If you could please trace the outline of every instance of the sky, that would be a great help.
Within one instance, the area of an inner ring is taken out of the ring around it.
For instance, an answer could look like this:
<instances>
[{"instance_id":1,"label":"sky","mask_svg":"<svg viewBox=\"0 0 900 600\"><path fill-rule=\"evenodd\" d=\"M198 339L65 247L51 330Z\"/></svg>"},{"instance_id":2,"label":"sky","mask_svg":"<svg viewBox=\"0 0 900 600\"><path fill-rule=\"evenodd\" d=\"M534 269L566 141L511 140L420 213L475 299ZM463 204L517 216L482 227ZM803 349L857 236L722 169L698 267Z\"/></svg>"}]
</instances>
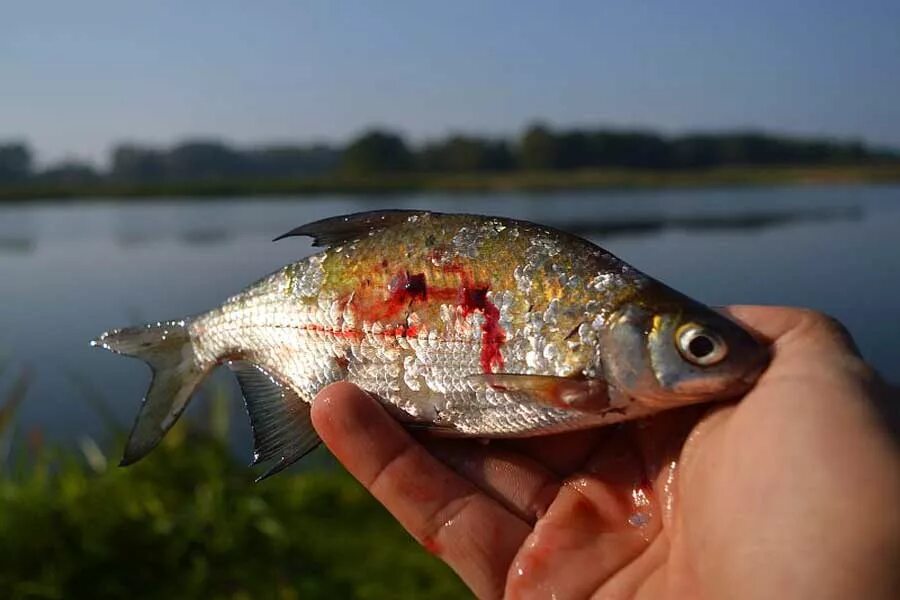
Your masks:
<instances>
[{"instance_id":1,"label":"sky","mask_svg":"<svg viewBox=\"0 0 900 600\"><path fill-rule=\"evenodd\" d=\"M77 157L103 164L112 145L123 140L164 146L188 137L214 137L238 144L273 142L343 142L371 126L390 126L417 142L454 131L512 136L537 119L557 127L592 126L656 128L666 133L740 128L863 139L874 144L900 147L900 6L896 0L819 0L734 2L730 0L514 1L370 1L308 0L154 2L3 0L0 24L0 140L26 139L42 164Z\"/></svg>"}]
</instances>

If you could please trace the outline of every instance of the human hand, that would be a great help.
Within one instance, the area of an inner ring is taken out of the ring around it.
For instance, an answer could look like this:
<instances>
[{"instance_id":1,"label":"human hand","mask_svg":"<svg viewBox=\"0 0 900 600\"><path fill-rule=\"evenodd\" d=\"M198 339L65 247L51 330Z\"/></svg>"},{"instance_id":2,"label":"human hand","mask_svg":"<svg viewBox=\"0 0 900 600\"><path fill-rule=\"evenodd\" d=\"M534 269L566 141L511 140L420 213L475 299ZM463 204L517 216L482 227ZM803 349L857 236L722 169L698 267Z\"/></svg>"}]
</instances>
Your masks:
<instances>
[{"instance_id":1,"label":"human hand","mask_svg":"<svg viewBox=\"0 0 900 600\"><path fill-rule=\"evenodd\" d=\"M672 410L638 423L524 440L479 441L411 436L365 393L348 383L337 383L320 392L312 411L313 423L329 449L424 546L447 562L479 597L552 598L900 598L900 450L875 403L886 400L887 391L854 350L847 334L829 319L802 309L738 306L728 312L773 344L773 363L742 401Z\"/></svg>"}]
</instances>

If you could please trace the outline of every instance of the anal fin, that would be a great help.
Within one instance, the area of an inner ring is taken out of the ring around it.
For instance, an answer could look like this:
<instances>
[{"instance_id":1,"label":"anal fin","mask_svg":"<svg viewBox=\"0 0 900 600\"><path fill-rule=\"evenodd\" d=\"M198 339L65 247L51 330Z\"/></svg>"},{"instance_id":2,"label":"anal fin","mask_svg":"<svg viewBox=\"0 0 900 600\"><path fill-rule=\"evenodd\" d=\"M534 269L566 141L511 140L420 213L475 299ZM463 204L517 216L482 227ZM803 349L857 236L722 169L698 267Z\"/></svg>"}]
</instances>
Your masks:
<instances>
[{"instance_id":1,"label":"anal fin","mask_svg":"<svg viewBox=\"0 0 900 600\"><path fill-rule=\"evenodd\" d=\"M603 380L592 378L578 378L541 375L497 373L487 373L470 376L482 380L495 390L524 393L533 401L549 407L599 413L610 408L610 404L607 385Z\"/></svg>"},{"instance_id":2,"label":"anal fin","mask_svg":"<svg viewBox=\"0 0 900 600\"><path fill-rule=\"evenodd\" d=\"M310 423L310 405L262 367L243 361L232 361L227 365L236 375L242 391L254 438L254 465L275 461L256 481L260 481L286 468L317 447L321 441Z\"/></svg>"}]
</instances>

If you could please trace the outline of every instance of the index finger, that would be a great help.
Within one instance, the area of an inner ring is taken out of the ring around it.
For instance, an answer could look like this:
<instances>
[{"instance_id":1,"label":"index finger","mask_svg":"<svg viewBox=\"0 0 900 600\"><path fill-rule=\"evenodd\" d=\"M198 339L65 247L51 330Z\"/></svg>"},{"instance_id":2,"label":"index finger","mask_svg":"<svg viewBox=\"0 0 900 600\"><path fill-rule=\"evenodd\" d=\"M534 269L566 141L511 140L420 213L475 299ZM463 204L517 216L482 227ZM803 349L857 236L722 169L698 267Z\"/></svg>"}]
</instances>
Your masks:
<instances>
[{"instance_id":1,"label":"index finger","mask_svg":"<svg viewBox=\"0 0 900 600\"><path fill-rule=\"evenodd\" d=\"M516 553L531 529L527 524L439 461L417 442L367 394L352 384L341 381L322 390L313 404L312 421L319 435L335 456L392 514L418 541L449 564L479 597L499 597L504 589L506 573Z\"/></svg>"},{"instance_id":2,"label":"index finger","mask_svg":"<svg viewBox=\"0 0 900 600\"><path fill-rule=\"evenodd\" d=\"M768 341L776 343L796 334L800 334L805 337L832 350L846 351L858 356L859 352L850 334L844 326L835 319L823 313L807 308L776 306L746 305L732 305L723 308L727 314Z\"/></svg>"},{"instance_id":3,"label":"index finger","mask_svg":"<svg viewBox=\"0 0 900 600\"><path fill-rule=\"evenodd\" d=\"M725 313L760 335L768 341L776 340L797 327L810 311L805 309L781 306L747 305L732 305L721 308Z\"/></svg>"}]
</instances>

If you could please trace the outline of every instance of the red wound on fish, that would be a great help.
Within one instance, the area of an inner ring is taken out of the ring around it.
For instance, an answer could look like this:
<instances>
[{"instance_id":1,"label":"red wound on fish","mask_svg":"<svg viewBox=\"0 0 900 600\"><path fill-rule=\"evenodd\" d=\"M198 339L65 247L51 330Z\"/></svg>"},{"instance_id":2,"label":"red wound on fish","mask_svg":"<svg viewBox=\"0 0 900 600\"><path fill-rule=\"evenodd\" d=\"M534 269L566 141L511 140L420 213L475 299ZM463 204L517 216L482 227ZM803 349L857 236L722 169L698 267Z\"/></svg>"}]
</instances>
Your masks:
<instances>
[{"instance_id":1,"label":"red wound on fish","mask_svg":"<svg viewBox=\"0 0 900 600\"><path fill-rule=\"evenodd\" d=\"M388 286L389 292L389 302L408 303L414 300L425 300L427 296L427 287L424 273L415 274L411 274L407 271L403 271L396 274L391 280Z\"/></svg>"},{"instance_id":2,"label":"red wound on fish","mask_svg":"<svg viewBox=\"0 0 900 600\"><path fill-rule=\"evenodd\" d=\"M354 301L357 312L367 320L374 322L392 319L400 315L414 302L453 302L457 304L465 317L480 311L484 318L481 328L482 345L480 359L481 366L484 373L492 373L502 368L503 362L501 347L506 340L505 334L499 324L500 311L488 298L489 286L473 284L471 276L463 266L451 263L440 266L445 273L458 275L460 281L458 287L429 287L427 283L425 273L411 273L406 270L398 271L388 282L387 289L388 295L383 302L364 301L360 305L358 296ZM397 336L416 337L419 329L413 325L406 328L400 327L384 330ZM386 261L382 260L381 267L386 267Z\"/></svg>"},{"instance_id":3,"label":"red wound on fish","mask_svg":"<svg viewBox=\"0 0 900 600\"><path fill-rule=\"evenodd\" d=\"M487 287L464 287L461 296L463 313L467 316L476 310L481 311L484 317L484 321L481 327L482 333L481 366L484 373L491 373L503 367L503 359L500 348L505 341L505 334L499 324L500 311L487 297Z\"/></svg>"},{"instance_id":4,"label":"red wound on fish","mask_svg":"<svg viewBox=\"0 0 900 600\"><path fill-rule=\"evenodd\" d=\"M484 310L488 304L487 295L487 288L476 288L472 289L468 288L463 288L463 300L462 305L467 314L476 309Z\"/></svg>"},{"instance_id":5,"label":"red wound on fish","mask_svg":"<svg viewBox=\"0 0 900 600\"><path fill-rule=\"evenodd\" d=\"M405 290L411 299L425 300L427 296L427 287L424 273L414 274L407 274L407 280L405 286Z\"/></svg>"},{"instance_id":6,"label":"red wound on fish","mask_svg":"<svg viewBox=\"0 0 900 600\"><path fill-rule=\"evenodd\" d=\"M373 320L379 320L393 317L399 314L415 300L425 301L427 297L427 287L424 273L410 274L406 271L401 271L392 278L388 285L388 297L384 306L370 315Z\"/></svg>"}]
</instances>

